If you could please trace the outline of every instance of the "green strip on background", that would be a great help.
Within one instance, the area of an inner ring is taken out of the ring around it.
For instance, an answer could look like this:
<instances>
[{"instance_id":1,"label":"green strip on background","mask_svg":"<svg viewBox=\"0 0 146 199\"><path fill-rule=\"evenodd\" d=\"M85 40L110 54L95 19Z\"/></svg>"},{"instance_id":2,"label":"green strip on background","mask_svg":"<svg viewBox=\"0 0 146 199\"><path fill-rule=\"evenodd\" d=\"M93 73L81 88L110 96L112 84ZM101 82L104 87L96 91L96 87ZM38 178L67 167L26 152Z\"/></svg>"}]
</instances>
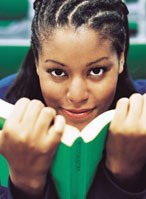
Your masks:
<instances>
[{"instance_id":1,"label":"green strip on background","mask_svg":"<svg viewBox=\"0 0 146 199\"><path fill-rule=\"evenodd\" d=\"M0 0L0 19L3 20L17 20L27 16L29 9L29 0L20 0L22 1L18 0Z\"/></svg>"}]
</instances>

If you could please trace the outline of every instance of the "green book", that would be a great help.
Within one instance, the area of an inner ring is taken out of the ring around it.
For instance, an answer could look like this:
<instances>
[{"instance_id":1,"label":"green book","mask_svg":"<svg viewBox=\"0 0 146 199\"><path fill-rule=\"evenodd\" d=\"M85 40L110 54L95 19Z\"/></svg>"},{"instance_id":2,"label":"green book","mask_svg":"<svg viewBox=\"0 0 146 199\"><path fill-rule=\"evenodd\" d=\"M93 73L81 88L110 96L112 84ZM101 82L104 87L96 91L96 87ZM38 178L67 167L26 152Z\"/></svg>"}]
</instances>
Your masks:
<instances>
[{"instance_id":1,"label":"green book","mask_svg":"<svg viewBox=\"0 0 146 199\"><path fill-rule=\"evenodd\" d=\"M8 184L9 172L9 168L7 160L0 154L0 185L5 186L5 188ZM9 116L13 109L13 105L6 102L0 99L0 130L1 130L5 121L8 117Z\"/></svg>"},{"instance_id":2,"label":"green book","mask_svg":"<svg viewBox=\"0 0 146 199\"><path fill-rule=\"evenodd\" d=\"M85 199L92 182L99 163L102 157L104 146L109 125L113 117L115 110L111 110L106 112L105 112L94 119L80 132L78 129L72 126L66 125L62 139L57 151L51 168L51 172L58 194L61 199Z\"/></svg>"},{"instance_id":3,"label":"green book","mask_svg":"<svg viewBox=\"0 0 146 199\"><path fill-rule=\"evenodd\" d=\"M51 169L51 173L60 199L85 199L94 177L97 168L102 156L105 142L108 128L111 120L112 120L115 110L112 110L105 112L97 117L93 120L81 131L74 127L66 124L62 138L52 164ZM9 115L13 108L13 106L4 101L0 100L0 129L1 129L5 121ZM7 186L8 180L9 171L7 162L2 155L0 157L0 180L2 185Z\"/></svg>"}]
</instances>

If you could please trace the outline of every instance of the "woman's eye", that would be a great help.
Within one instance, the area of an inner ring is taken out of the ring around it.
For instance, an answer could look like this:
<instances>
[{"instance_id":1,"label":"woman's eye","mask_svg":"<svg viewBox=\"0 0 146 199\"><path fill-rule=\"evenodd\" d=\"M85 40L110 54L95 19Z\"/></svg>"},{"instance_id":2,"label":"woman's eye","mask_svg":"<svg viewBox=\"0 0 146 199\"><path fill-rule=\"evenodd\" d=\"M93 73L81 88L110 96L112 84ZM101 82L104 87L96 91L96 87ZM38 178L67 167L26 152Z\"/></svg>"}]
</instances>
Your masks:
<instances>
[{"instance_id":1,"label":"woman's eye","mask_svg":"<svg viewBox=\"0 0 146 199\"><path fill-rule=\"evenodd\" d=\"M53 69L49 71L48 72L53 76L58 77L62 77L66 76L66 74L63 70L59 69Z\"/></svg>"},{"instance_id":2,"label":"woman's eye","mask_svg":"<svg viewBox=\"0 0 146 199\"><path fill-rule=\"evenodd\" d=\"M89 75L94 76L100 76L104 73L106 69L105 68L101 68L97 67L98 68L94 68L89 71Z\"/></svg>"}]
</instances>

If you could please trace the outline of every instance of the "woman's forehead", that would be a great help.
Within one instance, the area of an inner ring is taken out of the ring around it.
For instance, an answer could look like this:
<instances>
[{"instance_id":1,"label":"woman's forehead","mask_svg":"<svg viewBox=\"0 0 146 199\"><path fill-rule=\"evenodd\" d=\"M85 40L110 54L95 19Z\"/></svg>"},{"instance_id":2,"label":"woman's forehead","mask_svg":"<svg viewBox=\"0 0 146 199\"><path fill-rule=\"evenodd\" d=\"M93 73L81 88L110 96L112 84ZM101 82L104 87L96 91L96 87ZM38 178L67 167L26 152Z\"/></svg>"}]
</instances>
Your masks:
<instances>
[{"instance_id":1,"label":"woman's forehead","mask_svg":"<svg viewBox=\"0 0 146 199\"><path fill-rule=\"evenodd\" d=\"M61 27L53 30L46 38L41 41L41 45L43 46L50 45L63 45L63 46L67 45L71 43L72 46L77 45L84 46L89 43L95 45L95 46L100 45L107 43L109 45L113 44L112 43L110 37L107 37L109 36L103 38L103 36L101 32L100 31L96 31L90 28L86 27L81 27L77 29L76 29L73 27Z\"/></svg>"},{"instance_id":2,"label":"woman's forehead","mask_svg":"<svg viewBox=\"0 0 146 199\"><path fill-rule=\"evenodd\" d=\"M54 36L43 41L40 55L40 59L44 62L44 60L51 59L60 61L64 63L69 63L78 61L84 65L84 64L94 60L99 59L102 57L112 57L113 51L111 45L111 41L108 39L101 39L100 35L96 32L91 29L83 29L77 32L75 32L75 30L64 28L66 29L60 29L56 30L55 34L52 35Z\"/></svg>"}]
</instances>

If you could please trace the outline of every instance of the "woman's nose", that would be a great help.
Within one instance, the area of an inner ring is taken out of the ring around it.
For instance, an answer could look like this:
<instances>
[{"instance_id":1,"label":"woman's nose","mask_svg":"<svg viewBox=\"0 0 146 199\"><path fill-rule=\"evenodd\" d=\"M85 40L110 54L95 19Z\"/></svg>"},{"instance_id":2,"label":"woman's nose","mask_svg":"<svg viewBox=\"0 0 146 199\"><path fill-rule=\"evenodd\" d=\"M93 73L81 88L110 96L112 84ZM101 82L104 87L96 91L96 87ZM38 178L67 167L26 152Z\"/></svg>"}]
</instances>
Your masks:
<instances>
[{"instance_id":1,"label":"woman's nose","mask_svg":"<svg viewBox=\"0 0 146 199\"><path fill-rule=\"evenodd\" d=\"M68 85L68 89L67 96L68 100L73 103L82 103L87 101L88 99L88 94L89 96L88 90L87 83L84 79L78 78L76 78L70 82L70 85Z\"/></svg>"}]
</instances>

